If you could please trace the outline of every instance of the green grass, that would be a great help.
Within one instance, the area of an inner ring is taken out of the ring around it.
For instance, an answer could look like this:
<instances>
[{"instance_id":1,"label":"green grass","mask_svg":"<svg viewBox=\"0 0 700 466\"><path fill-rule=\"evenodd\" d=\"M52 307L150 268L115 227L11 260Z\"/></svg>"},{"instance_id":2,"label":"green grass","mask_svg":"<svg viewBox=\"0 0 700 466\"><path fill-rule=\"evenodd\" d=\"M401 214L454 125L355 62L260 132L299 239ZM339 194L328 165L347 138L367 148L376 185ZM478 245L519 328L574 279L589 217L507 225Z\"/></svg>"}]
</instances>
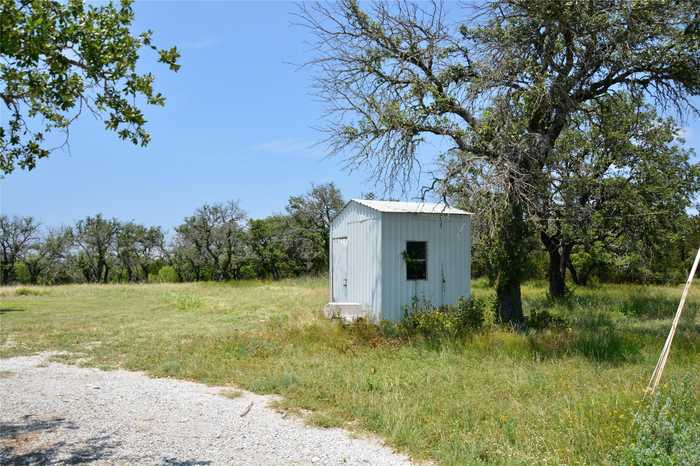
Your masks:
<instances>
[{"instance_id":1,"label":"green grass","mask_svg":"<svg viewBox=\"0 0 700 466\"><path fill-rule=\"evenodd\" d=\"M344 327L321 318L320 310L328 298L326 279L302 279L277 282L262 282L132 285L76 285L46 288L0 289L0 356L5 357L45 350L74 352L81 363L104 368L122 368L224 386L236 386L256 392L283 394L282 409L299 412L311 411L307 421L320 426L342 426L379 433L390 445L419 459L432 459L441 464L605 464L613 450L625 442L644 388L658 357L680 294L680 288L613 285L576 289L573 297L557 304L548 301L544 284L532 283L523 288L526 308L566 317L570 323L562 328L521 334L499 329L435 346L422 341L391 338L374 327L363 325ZM677 335L664 380L688 374L697 382L700 359L700 338L695 320L700 302L691 295L688 315ZM487 299L493 292L481 280L474 284L474 294Z\"/></svg>"},{"instance_id":2,"label":"green grass","mask_svg":"<svg viewBox=\"0 0 700 466\"><path fill-rule=\"evenodd\" d=\"M225 398L234 399L241 397L243 394L243 392L239 390L231 389L227 389L225 390L221 390L219 394Z\"/></svg>"}]
</instances>

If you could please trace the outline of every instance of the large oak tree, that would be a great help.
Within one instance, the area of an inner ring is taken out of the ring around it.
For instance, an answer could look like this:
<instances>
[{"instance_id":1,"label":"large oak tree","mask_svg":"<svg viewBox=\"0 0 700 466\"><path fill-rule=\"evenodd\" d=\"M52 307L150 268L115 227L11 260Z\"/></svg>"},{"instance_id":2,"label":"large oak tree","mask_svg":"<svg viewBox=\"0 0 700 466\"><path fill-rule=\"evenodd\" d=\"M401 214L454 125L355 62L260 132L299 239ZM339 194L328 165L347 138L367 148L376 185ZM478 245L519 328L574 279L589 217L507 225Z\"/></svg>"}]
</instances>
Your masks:
<instances>
[{"instance_id":1,"label":"large oak tree","mask_svg":"<svg viewBox=\"0 0 700 466\"><path fill-rule=\"evenodd\" d=\"M334 4L301 5L300 18L316 37L317 55L310 63L317 70L316 88L327 102L330 119L328 143L333 152L343 154L356 164L371 164L385 181L413 170L418 147L429 138L442 137L451 147L449 151L460 163L451 163L447 177L487 166L502 199L497 234L497 289L499 316L503 321L517 323L523 320L520 286L527 263L528 246L524 239L532 235L526 216L546 195L546 167L553 156L556 142L575 114L597 99L622 91L680 109L689 108L688 97L700 91L700 15L695 0L493 0L469 11L465 8L448 13L444 3L375 3L364 7L354 0L342 0Z\"/></svg>"}]
</instances>

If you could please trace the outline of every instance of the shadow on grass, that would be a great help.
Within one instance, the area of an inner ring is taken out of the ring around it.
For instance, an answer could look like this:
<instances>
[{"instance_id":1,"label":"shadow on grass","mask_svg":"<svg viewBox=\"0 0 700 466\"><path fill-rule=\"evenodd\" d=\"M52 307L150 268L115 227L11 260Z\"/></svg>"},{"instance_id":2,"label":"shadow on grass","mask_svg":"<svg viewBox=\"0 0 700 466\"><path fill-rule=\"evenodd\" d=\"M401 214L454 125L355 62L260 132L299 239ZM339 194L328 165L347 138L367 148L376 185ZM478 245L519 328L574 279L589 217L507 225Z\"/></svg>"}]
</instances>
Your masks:
<instances>
[{"instance_id":1,"label":"shadow on grass","mask_svg":"<svg viewBox=\"0 0 700 466\"><path fill-rule=\"evenodd\" d=\"M1 315L12 312L24 312L25 310L26 309L18 308L0 308L0 315Z\"/></svg>"},{"instance_id":2,"label":"shadow on grass","mask_svg":"<svg viewBox=\"0 0 700 466\"><path fill-rule=\"evenodd\" d=\"M645 342L644 338L614 320L607 313L593 312L588 312L579 315L575 318L571 319L567 328L548 329L543 331L535 332L528 335L528 342L531 349L537 357L545 359L578 355L595 362L617 365L622 363L638 361Z\"/></svg>"},{"instance_id":3,"label":"shadow on grass","mask_svg":"<svg viewBox=\"0 0 700 466\"><path fill-rule=\"evenodd\" d=\"M265 337L277 343L279 351L291 344L325 354L335 353L343 355L383 348L393 350L406 346L437 352L445 350L468 353L481 352L503 351L512 356L541 360L580 356L594 362L616 365L639 361L643 347L653 339L629 328L626 323L614 320L603 313L584 313L571 320L554 321L556 325L537 330L533 329L523 332L496 325L474 330L464 335L454 336L438 333L428 336L417 333L407 333L394 324L384 322L377 325L361 320L348 324L337 322L323 322L302 326L281 326L268 332ZM243 357L261 357L256 353L246 352Z\"/></svg>"},{"instance_id":4,"label":"shadow on grass","mask_svg":"<svg viewBox=\"0 0 700 466\"><path fill-rule=\"evenodd\" d=\"M619 313L626 316L646 320L670 318L675 314L680 296L680 291L678 296L661 294L642 287L636 287L628 289L624 294L612 295L599 290L594 295L588 289L575 292L563 298L553 299L547 296L524 298L527 309L548 309L569 312L581 310L611 313ZM700 311L700 303L694 302L688 302L683 313L695 317Z\"/></svg>"}]
</instances>

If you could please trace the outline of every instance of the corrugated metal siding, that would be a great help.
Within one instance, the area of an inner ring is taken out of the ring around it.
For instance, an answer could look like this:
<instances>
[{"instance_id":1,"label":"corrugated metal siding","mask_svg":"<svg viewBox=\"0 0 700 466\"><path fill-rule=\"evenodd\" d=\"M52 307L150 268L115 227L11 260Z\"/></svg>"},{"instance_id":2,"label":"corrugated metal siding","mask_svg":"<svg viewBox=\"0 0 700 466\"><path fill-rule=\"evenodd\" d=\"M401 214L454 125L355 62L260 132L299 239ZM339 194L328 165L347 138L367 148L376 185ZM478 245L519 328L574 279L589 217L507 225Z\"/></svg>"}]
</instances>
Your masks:
<instances>
[{"instance_id":1,"label":"corrugated metal siding","mask_svg":"<svg viewBox=\"0 0 700 466\"><path fill-rule=\"evenodd\" d=\"M367 308L373 319L379 319L379 311L381 307L381 227L381 214L367 207L351 201L334 220L331 229L331 264L333 264L333 257L336 252L333 248L333 238L347 236L347 287L346 294L348 302L360 303ZM336 301L335 297L339 295L339 289L342 285L342 281L335 277L331 266L331 292L332 300Z\"/></svg>"},{"instance_id":2,"label":"corrugated metal siding","mask_svg":"<svg viewBox=\"0 0 700 466\"><path fill-rule=\"evenodd\" d=\"M435 306L456 303L459 297L470 297L471 225L470 215L446 215L403 213L382 213L382 318L388 320L397 320L402 317L404 306L409 305L415 296L421 302L425 301ZM427 280L406 280L406 264L402 255L406 247L406 241L427 241L427 257L428 261Z\"/></svg>"}]
</instances>

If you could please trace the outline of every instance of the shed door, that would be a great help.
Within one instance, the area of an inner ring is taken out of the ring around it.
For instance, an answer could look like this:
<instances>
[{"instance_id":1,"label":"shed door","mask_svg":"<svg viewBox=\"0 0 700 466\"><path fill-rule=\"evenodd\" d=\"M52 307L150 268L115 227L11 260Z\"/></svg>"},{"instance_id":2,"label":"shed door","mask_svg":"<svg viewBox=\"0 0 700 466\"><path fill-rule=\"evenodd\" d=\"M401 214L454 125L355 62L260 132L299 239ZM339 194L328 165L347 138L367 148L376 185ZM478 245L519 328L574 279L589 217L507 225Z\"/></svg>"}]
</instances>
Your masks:
<instances>
[{"instance_id":1,"label":"shed door","mask_svg":"<svg viewBox=\"0 0 700 466\"><path fill-rule=\"evenodd\" d=\"M348 284L347 278L348 260L348 237L336 237L332 239L332 269L333 291L333 302L347 302L348 296L347 290Z\"/></svg>"}]
</instances>

